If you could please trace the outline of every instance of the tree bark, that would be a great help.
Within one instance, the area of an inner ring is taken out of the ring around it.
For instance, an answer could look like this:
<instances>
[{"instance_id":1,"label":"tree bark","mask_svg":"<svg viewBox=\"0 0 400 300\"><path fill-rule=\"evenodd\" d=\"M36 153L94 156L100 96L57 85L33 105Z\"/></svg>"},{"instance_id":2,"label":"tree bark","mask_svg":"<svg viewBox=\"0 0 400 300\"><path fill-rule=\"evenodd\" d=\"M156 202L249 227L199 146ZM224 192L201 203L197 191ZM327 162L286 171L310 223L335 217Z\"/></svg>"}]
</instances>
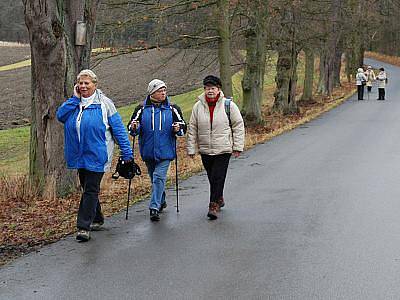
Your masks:
<instances>
[{"instance_id":1,"label":"tree bark","mask_svg":"<svg viewBox=\"0 0 400 300\"><path fill-rule=\"evenodd\" d=\"M244 71L244 75L242 80L243 100L243 115L248 124L259 124L263 122L261 110L263 99L264 78L266 57L265 32L266 21L265 23L266 10L259 7L259 11L252 10L251 21L249 25L249 29L246 32L246 63ZM263 5L267 5L264 2Z\"/></svg>"},{"instance_id":2,"label":"tree bark","mask_svg":"<svg viewBox=\"0 0 400 300\"><path fill-rule=\"evenodd\" d=\"M341 25L341 20L342 0L333 0L330 7L331 17L328 21L331 26L326 26L326 39L323 43L320 50L320 70L318 88L318 92L325 95L332 96L333 89L338 79L335 79L335 73L339 73L336 66L338 56L340 51L339 46L340 38L342 30Z\"/></svg>"},{"instance_id":3,"label":"tree bark","mask_svg":"<svg viewBox=\"0 0 400 300\"><path fill-rule=\"evenodd\" d=\"M301 100L306 101L312 101L313 99L313 89L314 75L314 71L315 55L313 50L306 47L305 52L305 73L304 84L303 93L301 99Z\"/></svg>"},{"instance_id":4,"label":"tree bark","mask_svg":"<svg viewBox=\"0 0 400 300\"><path fill-rule=\"evenodd\" d=\"M333 82L333 86L336 87L340 87L341 85L341 81L340 74L341 76L342 58L343 53L341 50L337 50L335 55L334 64Z\"/></svg>"},{"instance_id":5,"label":"tree bark","mask_svg":"<svg viewBox=\"0 0 400 300\"><path fill-rule=\"evenodd\" d=\"M31 68L31 82L32 96L31 100L32 116L30 151L30 175L31 183L39 187L43 195L48 198L53 198L57 195L65 195L76 188L76 172L68 171L63 156L63 125L57 121L55 116L57 108L72 92L76 74L81 68L89 66L92 39L94 32L96 11L99 0L74 1L50 0L37 1L33 0L23 0L25 12L25 22L28 29L31 48L32 63ZM75 47L75 25L77 20L85 20L87 24L87 45Z\"/></svg>"},{"instance_id":6,"label":"tree bark","mask_svg":"<svg viewBox=\"0 0 400 300\"><path fill-rule=\"evenodd\" d=\"M352 82L353 74L352 56L352 52L349 50L348 49L345 53L345 69L347 80L349 83Z\"/></svg>"},{"instance_id":7,"label":"tree bark","mask_svg":"<svg viewBox=\"0 0 400 300\"><path fill-rule=\"evenodd\" d=\"M275 79L277 88L274 94L275 100L273 107L273 110L284 114L297 113L298 109L295 97L296 96L297 74L297 51L288 49L278 51L278 59L276 68L277 74Z\"/></svg>"},{"instance_id":8,"label":"tree bark","mask_svg":"<svg viewBox=\"0 0 400 300\"><path fill-rule=\"evenodd\" d=\"M327 88L326 83L327 81L325 77L327 76L327 72L325 71L326 65L326 56L323 50L322 50L320 54L319 69L319 75L317 92L320 94L326 94L327 92Z\"/></svg>"},{"instance_id":9,"label":"tree bark","mask_svg":"<svg viewBox=\"0 0 400 300\"><path fill-rule=\"evenodd\" d=\"M229 4L229 0L218 0L217 5L217 30L220 37L218 43L218 55L220 67L220 76L222 83L222 89L224 93L228 98L233 96L232 82L231 57L231 36L230 25Z\"/></svg>"}]
</instances>

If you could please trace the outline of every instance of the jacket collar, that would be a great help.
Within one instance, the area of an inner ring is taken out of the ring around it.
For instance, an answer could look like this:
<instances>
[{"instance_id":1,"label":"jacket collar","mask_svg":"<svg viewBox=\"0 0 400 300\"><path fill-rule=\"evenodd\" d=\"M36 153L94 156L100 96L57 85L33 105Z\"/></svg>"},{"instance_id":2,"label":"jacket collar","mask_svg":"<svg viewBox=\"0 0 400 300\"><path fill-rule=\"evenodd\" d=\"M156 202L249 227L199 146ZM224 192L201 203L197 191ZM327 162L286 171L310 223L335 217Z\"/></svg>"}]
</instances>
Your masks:
<instances>
[{"instance_id":1,"label":"jacket collar","mask_svg":"<svg viewBox=\"0 0 400 300\"><path fill-rule=\"evenodd\" d=\"M170 100L168 96L167 96L165 100L159 104L161 104L161 107L165 108L169 107L170 103ZM145 100L144 102L144 106L153 106L153 102L151 100L149 95L148 95Z\"/></svg>"},{"instance_id":2,"label":"jacket collar","mask_svg":"<svg viewBox=\"0 0 400 300\"><path fill-rule=\"evenodd\" d=\"M208 106L207 102L205 98L205 93L203 92L202 94L198 96L198 100L202 102L204 105ZM220 95L217 101L216 100L216 105L218 105L218 103L222 103L223 102L222 100L224 97L224 95L221 89L220 94Z\"/></svg>"}]
</instances>

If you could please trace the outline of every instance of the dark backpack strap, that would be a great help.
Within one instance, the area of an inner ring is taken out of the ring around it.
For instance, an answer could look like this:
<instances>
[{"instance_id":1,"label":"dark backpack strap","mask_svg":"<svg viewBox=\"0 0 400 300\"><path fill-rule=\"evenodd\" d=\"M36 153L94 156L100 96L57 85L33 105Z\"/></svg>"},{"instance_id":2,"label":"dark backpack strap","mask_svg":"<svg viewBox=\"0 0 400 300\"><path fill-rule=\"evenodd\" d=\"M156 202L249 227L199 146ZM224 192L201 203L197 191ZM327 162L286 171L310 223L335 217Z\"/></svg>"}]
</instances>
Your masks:
<instances>
[{"instance_id":1,"label":"dark backpack strap","mask_svg":"<svg viewBox=\"0 0 400 300\"><path fill-rule=\"evenodd\" d=\"M230 106L232 99L230 98L225 98L224 104L225 112L228 118L229 122L229 126L232 127L232 124L230 116Z\"/></svg>"}]
</instances>

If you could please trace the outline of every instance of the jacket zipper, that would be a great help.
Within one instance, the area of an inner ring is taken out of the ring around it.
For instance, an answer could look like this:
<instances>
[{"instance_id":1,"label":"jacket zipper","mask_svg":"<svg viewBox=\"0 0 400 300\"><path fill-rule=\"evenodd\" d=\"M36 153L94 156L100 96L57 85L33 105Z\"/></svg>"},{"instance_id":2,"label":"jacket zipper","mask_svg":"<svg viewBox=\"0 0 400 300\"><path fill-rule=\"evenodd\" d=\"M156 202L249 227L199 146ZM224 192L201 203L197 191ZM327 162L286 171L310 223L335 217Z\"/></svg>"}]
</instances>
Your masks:
<instances>
[{"instance_id":1,"label":"jacket zipper","mask_svg":"<svg viewBox=\"0 0 400 300\"><path fill-rule=\"evenodd\" d=\"M160 107L160 116L159 120L160 118L159 123L159 131L163 130L162 129L162 110Z\"/></svg>"},{"instance_id":2,"label":"jacket zipper","mask_svg":"<svg viewBox=\"0 0 400 300\"><path fill-rule=\"evenodd\" d=\"M152 106L152 129L154 132L155 127L154 129L154 114L155 114L154 110L154 106Z\"/></svg>"}]
</instances>

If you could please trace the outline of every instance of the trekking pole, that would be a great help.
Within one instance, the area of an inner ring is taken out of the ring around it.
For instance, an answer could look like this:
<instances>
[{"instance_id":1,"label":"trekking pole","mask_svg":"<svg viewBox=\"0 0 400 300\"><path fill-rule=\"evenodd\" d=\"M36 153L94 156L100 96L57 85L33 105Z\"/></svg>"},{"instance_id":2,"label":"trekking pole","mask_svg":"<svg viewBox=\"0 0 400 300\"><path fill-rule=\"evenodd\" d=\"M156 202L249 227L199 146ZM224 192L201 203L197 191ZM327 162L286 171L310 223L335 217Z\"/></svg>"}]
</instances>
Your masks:
<instances>
[{"instance_id":1,"label":"trekking pole","mask_svg":"<svg viewBox=\"0 0 400 300\"><path fill-rule=\"evenodd\" d=\"M128 220L129 205L130 199L131 186L132 178L129 179L128 190L127 202L126 213L126 220ZM134 159L134 150L135 140L135 136L133 136L132 149L132 151L133 155L132 153L133 158L131 159Z\"/></svg>"},{"instance_id":2,"label":"trekking pole","mask_svg":"<svg viewBox=\"0 0 400 300\"><path fill-rule=\"evenodd\" d=\"M179 195L178 174L178 155L177 142L177 138L175 141L175 151L176 155L175 162L175 175L176 182L175 187L176 185L176 201L177 213L179 213ZM183 122L174 122L180 125L185 125L185 123Z\"/></svg>"},{"instance_id":3,"label":"trekking pole","mask_svg":"<svg viewBox=\"0 0 400 300\"><path fill-rule=\"evenodd\" d=\"M129 203L130 198L131 184L132 179L129 179L128 190L127 204L126 211L126 220L128 220Z\"/></svg>"},{"instance_id":4,"label":"trekking pole","mask_svg":"<svg viewBox=\"0 0 400 300\"><path fill-rule=\"evenodd\" d=\"M176 173L175 171L176 187L176 201L177 209L177 213L179 213L179 195L178 190L179 192L178 179L178 159L177 146L175 143L176 155L175 161L175 165Z\"/></svg>"}]
</instances>

